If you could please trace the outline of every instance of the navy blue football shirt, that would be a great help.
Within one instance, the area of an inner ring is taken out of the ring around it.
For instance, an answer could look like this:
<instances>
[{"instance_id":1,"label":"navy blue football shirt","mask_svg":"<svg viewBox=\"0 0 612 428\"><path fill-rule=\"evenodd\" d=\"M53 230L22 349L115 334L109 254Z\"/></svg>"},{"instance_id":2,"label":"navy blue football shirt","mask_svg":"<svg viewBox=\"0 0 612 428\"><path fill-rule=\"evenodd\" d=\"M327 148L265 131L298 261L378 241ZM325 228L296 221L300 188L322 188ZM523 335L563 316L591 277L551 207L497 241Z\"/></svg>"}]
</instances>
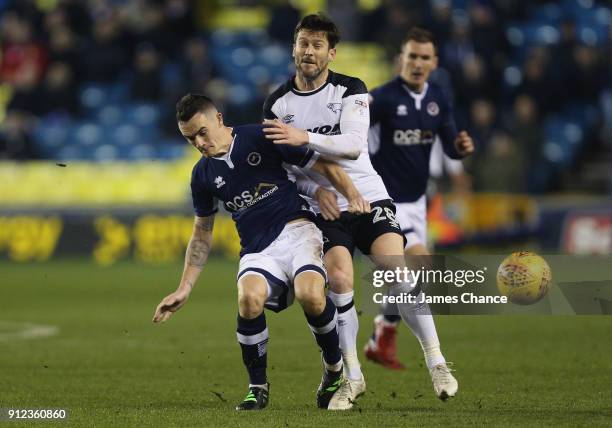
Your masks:
<instances>
[{"instance_id":1,"label":"navy blue football shirt","mask_svg":"<svg viewBox=\"0 0 612 428\"><path fill-rule=\"evenodd\" d=\"M202 157L192 170L191 186L193 203L196 215L202 217L211 215L217 211L217 199L223 201L226 210L230 212L237 228L241 243L241 255L262 251L276 239L287 222L303 217L314 219L314 215L305 199L300 196L295 183L290 180L283 166L284 162L305 168L313 158L314 152L304 146L297 147L286 145L278 145L265 138L262 125L235 126L232 131L233 141L227 154L218 158Z\"/></svg>"},{"instance_id":2,"label":"navy blue football shirt","mask_svg":"<svg viewBox=\"0 0 612 428\"><path fill-rule=\"evenodd\" d=\"M429 164L431 149L437 135L441 140L444 151L450 158L457 159L463 158L454 147L454 141L458 134L450 101L441 88L436 83L428 82L422 92L418 94L411 91L401 77L397 77L386 84L371 91L370 111L371 125L368 138L372 165L381 176L390 195L395 202L415 202L425 193L429 174Z\"/></svg>"}]
</instances>

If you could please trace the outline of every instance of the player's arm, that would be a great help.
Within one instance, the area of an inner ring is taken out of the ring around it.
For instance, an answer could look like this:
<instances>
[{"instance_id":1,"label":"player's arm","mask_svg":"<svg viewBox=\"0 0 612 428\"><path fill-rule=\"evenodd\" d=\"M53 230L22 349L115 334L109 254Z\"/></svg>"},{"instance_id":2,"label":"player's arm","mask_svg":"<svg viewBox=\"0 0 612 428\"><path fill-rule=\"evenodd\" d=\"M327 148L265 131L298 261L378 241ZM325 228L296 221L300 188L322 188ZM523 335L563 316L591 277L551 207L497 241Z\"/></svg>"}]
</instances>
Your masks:
<instances>
[{"instance_id":1,"label":"player's arm","mask_svg":"<svg viewBox=\"0 0 612 428\"><path fill-rule=\"evenodd\" d=\"M453 114L452 107L448 101L443 111L442 125L440 125L439 134L443 149L446 155L452 159L461 159L471 154L474 150L474 144L472 139L467 132L463 130L458 133Z\"/></svg>"},{"instance_id":2,"label":"player's arm","mask_svg":"<svg viewBox=\"0 0 612 428\"><path fill-rule=\"evenodd\" d=\"M326 177L330 182L349 202L349 211L353 212L362 213L370 211L370 207L368 202L364 200L347 173L336 163L322 158L315 151L305 146L273 145L280 154L283 162L295 166L289 171L295 176L299 192L314 197L322 188L311 182L297 167L305 169L311 169ZM333 200L330 200L330 219L336 218L340 215L335 198L335 195L331 192L327 192L333 194ZM322 214L325 216L326 211L322 205Z\"/></svg>"},{"instance_id":3,"label":"player's arm","mask_svg":"<svg viewBox=\"0 0 612 428\"><path fill-rule=\"evenodd\" d=\"M319 157L311 167L312 170L326 177L337 191L345 197L349 204L348 212L356 213L368 213L371 211L369 202L363 198L346 172L335 162ZM337 204L335 208L337 212Z\"/></svg>"},{"instance_id":4,"label":"player's arm","mask_svg":"<svg viewBox=\"0 0 612 428\"><path fill-rule=\"evenodd\" d=\"M328 190L313 181L303 173L301 169L294 167L290 167L288 173L291 179L295 181L297 187L300 194L304 195L317 200L322 217L326 220L335 220L339 218L341 213L337 201L336 193Z\"/></svg>"},{"instance_id":5,"label":"player's arm","mask_svg":"<svg viewBox=\"0 0 612 428\"><path fill-rule=\"evenodd\" d=\"M264 120L266 137L277 144L284 144L296 146L306 145L310 148L322 154L347 159L355 160L360 156L362 149L367 146L367 137L370 120L368 102L368 94L365 86L361 81L357 81L354 88L342 99L340 114L340 134L334 135L327 135L309 132L294 127L277 120Z\"/></svg>"},{"instance_id":6,"label":"player's arm","mask_svg":"<svg viewBox=\"0 0 612 428\"><path fill-rule=\"evenodd\" d=\"M214 214L204 217L195 216L194 224L192 234L186 252L183 273L177 290L164 298L157 307L153 318L153 322L164 322L175 312L182 307L187 300L207 260L212 244L212 234L214 222Z\"/></svg>"}]
</instances>

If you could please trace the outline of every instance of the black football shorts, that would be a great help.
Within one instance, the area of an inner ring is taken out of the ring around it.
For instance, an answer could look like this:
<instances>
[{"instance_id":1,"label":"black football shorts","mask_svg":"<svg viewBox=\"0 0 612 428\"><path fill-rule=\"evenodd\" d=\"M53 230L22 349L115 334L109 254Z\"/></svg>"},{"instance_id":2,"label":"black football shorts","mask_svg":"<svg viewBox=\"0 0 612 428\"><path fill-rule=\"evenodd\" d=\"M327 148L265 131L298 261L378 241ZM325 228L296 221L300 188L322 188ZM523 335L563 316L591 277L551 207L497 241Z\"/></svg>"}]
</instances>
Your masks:
<instances>
[{"instance_id":1,"label":"black football shorts","mask_svg":"<svg viewBox=\"0 0 612 428\"><path fill-rule=\"evenodd\" d=\"M347 212L342 212L339 219L331 221L326 220L319 214L317 217L317 226L322 230L324 245L323 250L325 254L331 248L335 246L343 246L347 248L352 255L357 247L364 255L369 255L372 243L380 236L386 233L396 233L403 237L405 244L405 239L395 215L396 211L395 204L389 199L371 203L371 213L359 215Z\"/></svg>"}]
</instances>

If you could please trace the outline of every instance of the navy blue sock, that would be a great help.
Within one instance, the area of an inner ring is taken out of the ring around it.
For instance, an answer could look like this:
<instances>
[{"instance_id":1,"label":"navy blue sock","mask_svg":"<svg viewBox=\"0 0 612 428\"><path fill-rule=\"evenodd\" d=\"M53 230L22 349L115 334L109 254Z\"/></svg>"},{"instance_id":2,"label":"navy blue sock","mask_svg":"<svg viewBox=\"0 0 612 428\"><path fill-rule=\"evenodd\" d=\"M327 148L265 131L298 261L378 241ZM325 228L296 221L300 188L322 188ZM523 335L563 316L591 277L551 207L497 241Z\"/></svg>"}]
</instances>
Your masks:
<instances>
[{"instance_id":1,"label":"navy blue sock","mask_svg":"<svg viewBox=\"0 0 612 428\"><path fill-rule=\"evenodd\" d=\"M243 361L248 372L249 376L249 381L251 385L261 385L267 382L266 370L267 366L267 353L266 349L268 341L268 330L266 326L265 314L263 313L252 319L247 319L238 315L237 321L238 325L237 330L237 336L242 352Z\"/></svg>"},{"instance_id":2,"label":"navy blue sock","mask_svg":"<svg viewBox=\"0 0 612 428\"><path fill-rule=\"evenodd\" d=\"M335 364L339 362L342 356L340 351L337 327L337 314L335 306L329 297L326 297L326 305L322 313L317 316L312 316L305 313L309 326L318 344L322 351L325 362L329 364Z\"/></svg>"}]
</instances>

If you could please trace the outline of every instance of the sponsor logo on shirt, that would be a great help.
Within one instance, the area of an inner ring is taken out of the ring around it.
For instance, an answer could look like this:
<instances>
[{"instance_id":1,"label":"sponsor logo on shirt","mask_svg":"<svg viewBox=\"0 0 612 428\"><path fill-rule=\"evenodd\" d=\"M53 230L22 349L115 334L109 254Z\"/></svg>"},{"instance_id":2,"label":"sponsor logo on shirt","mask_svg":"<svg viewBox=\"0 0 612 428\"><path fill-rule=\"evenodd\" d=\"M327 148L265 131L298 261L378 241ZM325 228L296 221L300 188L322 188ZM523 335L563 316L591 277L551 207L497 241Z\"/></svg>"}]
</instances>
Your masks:
<instances>
[{"instance_id":1,"label":"sponsor logo on shirt","mask_svg":"<svg viewBox=\"0 0 612 428\"><path fill-rule=\"evenodd\" d=\"M407 109L406 105L401 104L397 106L397 113L396 111L397 116L406 116L407 114Z\"/></svg>"},{"instance_id":2,"label":"sponsor logo on shirt","mask_svg":"<svg viewBox=\"0 0 612 428\"><path fill-rule=\"evenodd\" d=\"M429 130L411 129L413 130L395 130L393 136L393 140L396 145L406 145L429 144L433 144L435 135L433 131Z\"/></svg>"},{"instance_id":3,"label":"sponsor logo on shirt","mask_svg":"<svg viewBox=\"0 0 612 428\"><path fill-rule=\"evenodd\" d=\"M369 113L368 103L359 99L355 99L355 104L354 111L355 111L362 117L367 117Z\"/></svg>"},{"instance_id":4,"label":"sponsor logo on shirt","mask_svg":"<svg viewBox=\"0 0 612 428\"><path fill-rule=\"evenodd\" d=\"M230 200L225 202L225 206L232 211L242 211L252 206L271 195L278 190L278 186L270 183L259 183L253 191L245 190L237 196Z\"/></svg>"},{"instance_id":5,"label":"sponsor logo on shirt","mask_svg":"<svg viewBox=\"0 0 612 428\"><path fill-rule=\"evenodd\" d=\"M222 176L217 176L214 181L216 185L217 189L221 187L226 184Z\"/></svg>"},{"instance_id":6,"label":"sponsor logo on shirt","mask_svg":"<svg viewBox=\"0 0 612 428\"><path fill-rule=\"evenodd\" d=\"M294 122L294 119L295 115L291 114L287 114L282 118L282 122L286 124L288 124Z\"/></svg>"},{"instance_id":7,"label":"sponsor logo on shirt","mask_svg":"<svg viewBox=\"0 0 612 428\"><path fill-rule=\"evenodd\" d=\"M335 124L334 126L328 125L326 125L310 128L306 130L309 132L328 135L333 135L340 134L340 126L339 124Z\"/></svg>"},{"instance_id":8,"label":"sponsor logo on shirt","mask_svg":"<svg viewBox=\"0 0 612 428\"><path fill-rule=\"evenodd\" d=\"M338 113L342 111L342 104L340 103L328 103L327 106L327 108L331 110L334 113Z\"/></svg>"}]
</instances>

